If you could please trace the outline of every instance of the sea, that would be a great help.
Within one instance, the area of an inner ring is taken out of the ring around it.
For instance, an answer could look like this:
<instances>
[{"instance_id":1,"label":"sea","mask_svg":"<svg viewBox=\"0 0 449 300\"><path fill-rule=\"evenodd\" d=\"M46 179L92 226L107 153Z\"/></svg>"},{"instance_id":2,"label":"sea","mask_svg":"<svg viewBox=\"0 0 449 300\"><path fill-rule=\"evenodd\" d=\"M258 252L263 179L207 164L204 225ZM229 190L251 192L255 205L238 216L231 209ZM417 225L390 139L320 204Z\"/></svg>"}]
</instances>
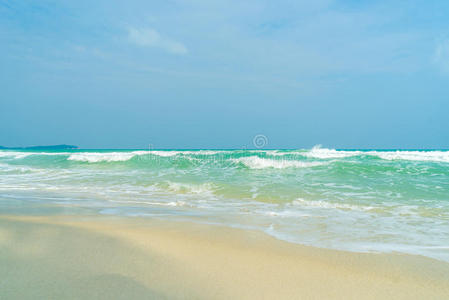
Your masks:
<instances>
[{"instance_id":1,"label":"sea","mask_svg":"<svg viewBox=\"0 0 449 300\"><path fill-rule=\"evenodd\" d=\"M281 240L318 247L359 252L394 252L421 255L449 262L449 150L343 150L315 147L311 149L283 150L242 149L232 150L150 150L134 149L38 151L34 150L0 150L0 214L17 215L105 215L150 218L211 224L261 231Z\"/></svg>"}]
</instances>

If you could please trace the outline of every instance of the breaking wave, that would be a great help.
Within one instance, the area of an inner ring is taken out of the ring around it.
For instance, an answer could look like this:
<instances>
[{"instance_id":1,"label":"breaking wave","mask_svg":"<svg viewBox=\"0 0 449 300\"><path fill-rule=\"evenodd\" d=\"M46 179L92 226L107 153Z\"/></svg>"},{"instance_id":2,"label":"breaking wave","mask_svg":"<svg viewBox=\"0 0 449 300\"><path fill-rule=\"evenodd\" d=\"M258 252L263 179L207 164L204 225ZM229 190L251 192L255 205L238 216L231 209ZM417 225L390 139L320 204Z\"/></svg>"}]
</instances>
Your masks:
<instances>
[{"instance_id":1,"label":"breaking wave","mask_svg":"<svg viewBox=\"0 0 449 300\"><path fill-rule=\"evenodd\" d=\"M371 156L387 160L400 160L419 161L442 162L449 162L449 151L440 151L436 150L434 151L416 150L412 151L408 150L393 150L395 151L387 150L383 151L375 150L362 151L360 150L339 150L323 148L316 146L309 151L300 153L301 155L309 158L324 159L334 159L361 156Z\"/></svg>"},{"instance_id":2,"label":"breaking wave","mask_svg":"<svg viewBox=\"0 0 449 300\"><path fill-rule=\"evenodd\" d=\"M309 162L290 160L278 160L265 158L261 158L257 156L251 156L249 157L244 157L233 159L234 162L241 163L247 167L251 169L256 169L273 168L277 169L294 168L303 168L319 166L326 163L320 162Z\"/></svg>"},{"instance_id":3,"label":"breaking wave","mask_svg":"<svg viewBox=\"0 0 449 300\"><path fill-rule=\"evenodd\" d=\"M449 151L434 150L341 150L323 148L316 146L309 150L270 150L266 151L262 150L149 150L127 151L100 151L96 152L86 151L60 152L39 152L0 150L0 159L5 160L38 159L41 157L66 156L66 160L92 163L107 162L121 162L130 160L137 156L146 156L171 159L182 158L201 160L207 160L213 158L216 162L218 159L225 160L230 159L231 161L240 162L244 165L250 168L276 168L281 169L291 167L312 167L318 165L316 161L306 161L309 160L343 160L347 158L356 158L371 157L391 161L398 160L424 162L438 162L449 163ZM287 157L295 159L275 159L279 157Z\"/></svg>"},{"instance_id":4,"label":"breaking wave","mask_svg":"<svg viewBox=\"0 0 449 300\"><path fill-rule=\"evenodd\" d=\"M126 161L130 159L139 154L138 152L113 152L109 153L79 153L71 154L68 158L68 160L77 161L87 162L91 163L102 162L109 162Z\"/></svg>"}]
</instances>

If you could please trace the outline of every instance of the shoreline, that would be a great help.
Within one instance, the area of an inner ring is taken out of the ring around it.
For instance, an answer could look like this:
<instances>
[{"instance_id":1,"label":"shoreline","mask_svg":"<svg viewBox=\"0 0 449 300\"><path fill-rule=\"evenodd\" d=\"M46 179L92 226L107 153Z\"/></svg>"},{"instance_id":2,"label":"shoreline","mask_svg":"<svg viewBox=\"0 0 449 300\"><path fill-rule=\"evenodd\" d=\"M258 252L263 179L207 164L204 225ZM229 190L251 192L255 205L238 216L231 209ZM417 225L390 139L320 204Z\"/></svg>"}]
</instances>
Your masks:
<instances>
[{"instance_id":1,"label":"shoreline","mask_svg":"<svg viewBox=\"0 0 449 300\"><path fill-rule=\"evenodd\" d=\"M0 216L0 265L4 266L0 271L0 298L86 298L90 299L129 298L249 299L299 298L316 299L441 299L449 297L449 264L429 258L404 254L387 254L357 253L311 247L281 241L261 232L185 222L173 222L140 218L89 216L25 216Z\"/></svg>"}]
</instances>

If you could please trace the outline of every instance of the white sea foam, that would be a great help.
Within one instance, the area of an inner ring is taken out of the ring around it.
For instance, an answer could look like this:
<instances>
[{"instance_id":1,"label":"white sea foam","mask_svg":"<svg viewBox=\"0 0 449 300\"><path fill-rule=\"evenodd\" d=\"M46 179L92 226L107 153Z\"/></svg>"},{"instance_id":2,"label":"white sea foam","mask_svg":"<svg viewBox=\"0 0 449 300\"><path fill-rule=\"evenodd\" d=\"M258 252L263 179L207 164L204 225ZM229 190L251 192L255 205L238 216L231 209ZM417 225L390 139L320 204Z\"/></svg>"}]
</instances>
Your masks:
<instances>
[{"instance_id":1,"label":"white sea foam","mask_svg":"<svg viewBox=\"0 0 449 300\"><path fill-rule=\"evenodd\" d=\"M125 200L109 200L109 202L124 204L139 204L148 205L165 206L169 206L174 207L179 206L177 207L187 206L191 206L191 204L188 204L184 201L179 201L181 200L175 201L166 202L146 201L145 201Z\"/></svg>"},{"instance_id":2,"label":"white sea foam","mask_svg":"<svg viewBox=\"0 0 449 300\"><path fill-rule=\"evenodd\" d=\"M341 151L333 149L322 148L319 146L315 146L308 152L301 153L301 155L311 158L325 159L336 158L342 158L360 155L363 152L359 151Z\"/></svg>"},{"instance_id":3,"label":"white sea foam","mask_svg":"<svg viewBox=\"0 0 449 300\"><path fill-rule=\"evenodd\" d=\"M199 151L176 151L154 150L144 151L120 152L102 152L104 153L88 152L74 153L69 156L69 160L81 161L90 162L90 163L106 161L107 162L122 161L126 161L136 156L149 155L155 155L161 157L171 157L183 154L186 155L192 154L205 155L214 154L217 152Z\"/></svg>"},{"instance_id":4,"label":"white sea foam","mask_svg":"<svg viewBox=\"0 0 449 300\"><path fill-rule=\"evenodd\" d=\"M24 158L28 156L37 153L27 152L9 151L0 151L0 158L8 158L19 159Z\"/></svg>"},{"instance_id":5,"label":"white sea foam","mask_svg":"<svg viewBox=\"0 0 449 300\"><path fill-rule=\"evenodd\" d=\"M318 166L325 164L322 162L307 162L291 160L277 160L273 159L261 158L257 156L251 156L247 157L243 157L231 160L235 162L241 163L250 168L253 169L274 168L278 169L291 168L302 168Z\"/></svg>"},{"instance_id":6,"label":"white sea foam","mask_svg":"<svg viewBox=\"0 0 449 300\"><path fill-rule=\"evenodd\" d=\"M0 158L6 157L5 158L21 159L30 156L54 156L69 155L72 153L64 152L30 152L10 151L1 151L0 149Z\"/></svg>"},{"instance_id":7,"label":"white sea foam","mask_svg":"<svg viewBox=\"0 0 449 300\"><path fill-rule=\"evenodd\" d=\"M213 184L209 183L199 184L194 184L182 183L174 182L168 181L170 182L167 182L169 191L180 193L202 194L209 194L213 193L214 188Z\"/></svg>"},{"instance_id":8,"label":"white sea foam","mask_svg":"<svg viewBox=\"0 0 449 300\"><path fill-rule=\"evenodd\" d=\"M306 152L298 153L304 156L311 158L324 159L339 158L343 158L364 155L379 157L379 158L387 160L398 160L421 161L446 162L449 162L449 151L408 151L404 150L390 151L359 151L339 150L323 148L319 146L314 146L310 151ZM278 155L284 155L287 153L280 153Z\"/></svg>"},{"instance_id":9,"label":"white sea foam","mask_svg":"<svg viewBox=\"0 0 449 300\"><path fill-rule=\"evenodd\" d=\"M399 160L420 161L444 162L449 162L449 151L370 151L365 153L374 156L387 160Z\"/></svg>"},{"instance_id":10,"label":"white sea foam","mask_svg":"<svg viewBox=\"0 0 449 300\"><path fill-rule=\"evenodd\" d=\"M179 151L165 151L154 150L150 151L147 151L146 153L163 157L170 157L178 155L179 154L183 152Z\"/></svg>"},{"instance_id":11,"label":"white sea foam","mask_svg":"<svg viewBox=\"0 0 449 300\"><path fill-rule=\"evenodd\" d=\"M21 159L33 155L45 155L49 156L60 155L68 155L68 160L93 163L102 162L109 162L126 161L131 159L136 156L147 155L153 155L161 157L171 157L179 155L213 155L224 151L201 150L195 151L150 150L151 151L141 151L119 152L75 152L77 153L69 152L29 152L7 151L0 151L0 158Z\"/></svg>"},{"instance_id":12,"label":"white sea foam","mask_svg":"<svg viewBox=\"0 0 449 300\"><path fill-rule=\"evenodd\" d=\"M80 161L92 163L105 161L108 162L122 161L126 161L137 155L135 152L116 152L102 153L88 152L84 152L82 153L75 153L71 154L68 158L68 160L76 161Z\"/></svg>"},{"instance_id":13,"label":"white sea foam","mask_svg":"<svg viewBox=\"0 0 449 300\"><path fill-rule=\"evenodd\" d=\"M285 152L281 152L278 150L268 150L270 151L265 151L266 154L272 156L278 156L293 155L298 154L298 152L290 151Z\"/></svg>"},{"instance_id":14,"label":"white sea foam","mask_svg":"<svg viewBox=\"0 0 449 300\"><path fill-rule=\"evenodd\" d=\"M313 208L335 209L353 210L364 211L368 211L373 209L376 208L372 206L350 205L352 204L339 203L317 200L313 201L307 200L300 198L298 198L290 203L292 204L290 205L297 206Z\"/></svg>"},{"instance_id":15,"label":"white sea foam","mask_svg":"<svg viewBox=\"0 0 449 300\"><path fill-rule=\"evenodd\" d=\"M165 157L169 157L179 155L214 155L219 153L223 153L225 151L211 150L198 150L194 151L188 150L179 151L167 150L153 150L145 152L147 153L159 156Z\"/></svg>"}]
</instances>

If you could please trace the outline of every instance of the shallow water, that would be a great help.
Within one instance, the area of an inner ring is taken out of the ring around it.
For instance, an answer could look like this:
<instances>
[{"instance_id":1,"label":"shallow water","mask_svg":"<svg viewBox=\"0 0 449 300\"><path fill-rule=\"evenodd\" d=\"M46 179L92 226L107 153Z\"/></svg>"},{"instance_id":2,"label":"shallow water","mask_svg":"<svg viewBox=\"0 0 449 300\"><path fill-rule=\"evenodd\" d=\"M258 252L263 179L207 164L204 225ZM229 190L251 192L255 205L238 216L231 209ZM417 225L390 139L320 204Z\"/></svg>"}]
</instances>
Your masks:
<instances>
[{"instance_id":1,"label":"shallow water","mask_svg":"<svg viewBox=\"0 0 449 300\"><path fill-rule=\"evenodd\" d=\"M315 148L309 150L128 150L88 150L46 151L0 150L0 208L3 213L36 214L60 213L73 214L92 213L167 218L257 229L284 240L322 247L356 251L396 251L423 255L449 261L449 151L383 151L339 150Z\"/></svg>"}]
</instances>

